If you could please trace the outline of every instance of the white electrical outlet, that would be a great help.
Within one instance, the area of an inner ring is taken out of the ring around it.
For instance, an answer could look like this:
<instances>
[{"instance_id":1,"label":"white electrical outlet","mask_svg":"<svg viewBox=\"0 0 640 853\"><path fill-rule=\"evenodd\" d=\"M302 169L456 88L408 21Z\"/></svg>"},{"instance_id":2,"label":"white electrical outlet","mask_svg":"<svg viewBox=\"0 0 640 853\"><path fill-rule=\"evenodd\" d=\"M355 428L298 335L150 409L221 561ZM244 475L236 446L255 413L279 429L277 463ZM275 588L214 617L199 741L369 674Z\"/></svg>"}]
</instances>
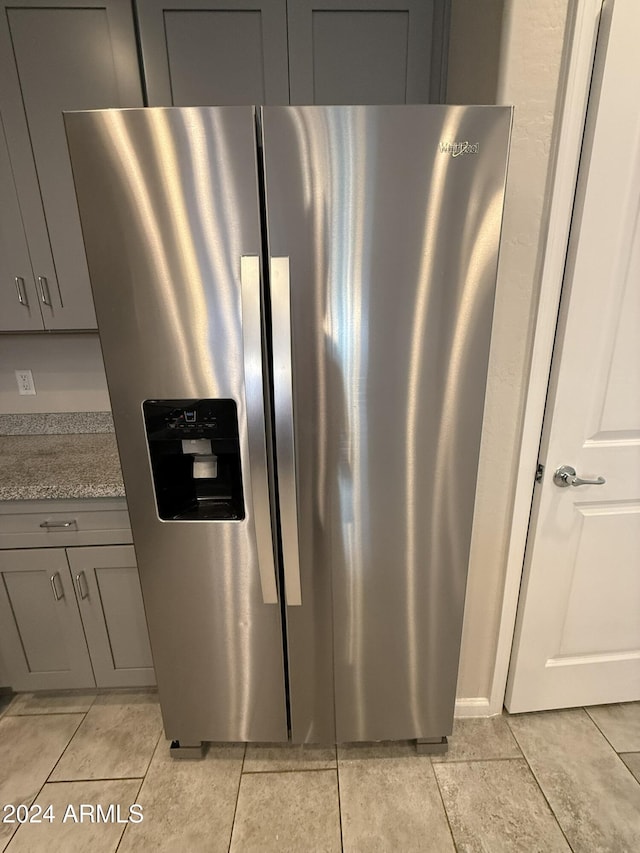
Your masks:
<instances>
[{"instance_id":1,"label":"white electrical outlet","mask_svg":"<svg viewBox=\"0 0 640 853\"><path fill-rule=\"evenodd\" d=\"M31 370L15 370L15 374L19 393L21 395L36 395L36 392L33 378Z\"/></svg>"}]
</instances>

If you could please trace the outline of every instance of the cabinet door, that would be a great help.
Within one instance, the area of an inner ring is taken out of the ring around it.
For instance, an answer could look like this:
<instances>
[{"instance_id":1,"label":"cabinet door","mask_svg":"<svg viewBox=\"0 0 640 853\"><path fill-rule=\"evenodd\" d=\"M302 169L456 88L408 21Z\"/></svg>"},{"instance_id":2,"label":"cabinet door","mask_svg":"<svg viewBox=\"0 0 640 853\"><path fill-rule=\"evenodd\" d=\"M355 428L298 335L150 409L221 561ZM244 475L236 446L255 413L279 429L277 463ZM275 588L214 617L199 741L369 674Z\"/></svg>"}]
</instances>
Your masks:
<instances>
[{"instance_id":1,"label":"cabinet door","mask_svg":"<svg viewBox=\"0 0 640 853\"><path fill-rule=\"evenodd\" d=\"M12 688L17 691L28 691L42 689L83 688L96 686L64 550L58 549L0 551L0 641Z\"/></svg>"},{"instance_id":2,"label":"cabinet door","mask_svg":"<svg viewBox=\"0 0 640 853\"><path fill-rule=\"evenodd\" d=\"M150 106L242 105L251 104L289 104L286 20L286 0L138 0L137 8L148 101Z\"/></svg>"},{"instance_id":3,"label":"cabinet door","mask_svg":"<svg viewBox=\"0 0 640 853\"><path fill-rule=\"evenodd\" d=\"M14 0L2 3L0 22L0 104L33 267L40 293L41 308L46 329L94 328L96 324L61 111L142 105L134 30L130 4L124 0Z\"/></svg>"},{"instance_id":4,"label":"cabinet door","mask_svg":"<svg viewBox=\"0 0 640 853\"><path fill-rule=\"evenodd\" d=\"M27 330L43 330L43 325L28 249L4 134L4 126L0 114L0 218L0 331Z\"/></svg>"},{"instance_id":5,"label":"cabinet door","mask_svg":"<svg viewBox=\"0 0 640 853\"><path fill-rule=\"evenodd\" d=\"M133 546L106 546L68 549L67 554L75 586L96 680L98 687L144 686L156 684L142 597Z\"/></svg>"},{"instance_id":6,"label":"cabinet door","mask_svg":"<svg viewBox=\"0 0 640 853\"><path fill-rule=\"evenodd\" d=\"M298 0L288 5L288 25L291 104L393 104L442 102L444 94L445 46L447 42L449 0L350 0L346 3L335 0Z\"/></svg>"}]
</instances>

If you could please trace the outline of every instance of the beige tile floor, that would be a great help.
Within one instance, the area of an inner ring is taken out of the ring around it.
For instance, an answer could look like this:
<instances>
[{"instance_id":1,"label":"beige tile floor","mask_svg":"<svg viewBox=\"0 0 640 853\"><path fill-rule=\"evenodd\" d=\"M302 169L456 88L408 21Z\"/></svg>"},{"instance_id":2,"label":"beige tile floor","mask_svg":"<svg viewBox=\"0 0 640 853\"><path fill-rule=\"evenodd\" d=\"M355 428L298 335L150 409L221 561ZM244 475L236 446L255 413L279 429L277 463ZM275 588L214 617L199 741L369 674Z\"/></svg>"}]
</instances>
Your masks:
<instances>
[{"instance_id":1,"label":"beige tile floor","mask_svg":"<svg viewBox=\"0 0 640 853\"><path fill-rule=\"evenodd\" d=\"M0 805L25 803L37 823L0 823L0 850L27 853L87 853L166 851L170 853L250 853L317 853L342 850L363 853L411 853L417 851L476 853L575 851L579 853L637 853L640 849L640 703L635 703L456 722L447 756L419 757L409 743L307 748L252 745L212 745L203 761L174 761L169 757L155 693L146 690L103 693L24 694L0 704ZM142 821L132 822L138 815L134 803L141 807Z\"/></svg>"}]
</instances>

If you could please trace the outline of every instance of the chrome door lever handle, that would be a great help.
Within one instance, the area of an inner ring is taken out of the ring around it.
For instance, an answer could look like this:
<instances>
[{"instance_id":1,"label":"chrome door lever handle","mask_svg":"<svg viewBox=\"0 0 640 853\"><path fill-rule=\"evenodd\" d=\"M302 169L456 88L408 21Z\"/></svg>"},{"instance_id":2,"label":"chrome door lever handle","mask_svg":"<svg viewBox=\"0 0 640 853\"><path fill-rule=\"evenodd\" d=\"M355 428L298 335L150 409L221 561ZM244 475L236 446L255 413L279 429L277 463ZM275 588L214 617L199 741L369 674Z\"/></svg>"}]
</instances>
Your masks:
<instances>
[{"instance_id":1,"label":"chrome door lever handle","mask_svg":"<svg viewBox=\"0 0 640 853\"><path fill-rule=\"evenodd\" d=\"M557 486L562 487L588 485L602 485L606 483L606 479L600 476L594 479L585 479L577 476L575 468L567 465L563 465L556 470L553 477L553 481Z\"/></svg>"}]
</instances>

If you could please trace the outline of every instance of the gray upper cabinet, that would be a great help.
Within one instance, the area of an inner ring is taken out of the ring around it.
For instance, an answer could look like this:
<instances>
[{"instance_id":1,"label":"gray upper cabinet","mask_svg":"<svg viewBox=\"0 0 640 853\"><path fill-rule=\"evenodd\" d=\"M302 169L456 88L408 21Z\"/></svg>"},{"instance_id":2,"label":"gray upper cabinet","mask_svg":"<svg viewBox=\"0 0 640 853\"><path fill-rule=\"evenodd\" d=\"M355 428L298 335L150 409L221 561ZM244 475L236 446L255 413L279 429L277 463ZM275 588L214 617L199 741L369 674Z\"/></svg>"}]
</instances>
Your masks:
<instances>
[{"instance_id":1,"label":"gray upper cabinet","mask_svg":"<svg viewBox=\"0 0 640 853\"><path fill-rule=\"evenodd\" d=\"M3 122L0 114L0 210L0 321L3 330L43 330L43 324L21 213L7 149Z\"/></svg>"},{"instance_id":2,"label":"gray upper cabinet","mask_svg":"<svg viewBox=\"0 0 640 853\"><path fill-rule=\"evenodd\" d=\"M95 329L96 323L61 111L142 106L141 72L130 0L0 0L0 275L0 331ZM450 0L214 0L136 0L141 56L149 106L170 106L254 104L367 104L439 102L443 99Z\"/></svg>"},{"instance_id":3,"label":"gray upper cabinet","mask_svg":"<svg viewBox=\"0 0 640 853\"><path fill-rule=\"evenodd\" d=\"M286 5L285 0L167 0L138 0L137 6L143 65L149 106L170 106L268 104L289 104Z\"/></svg>"},{"instance_id":4,"label":"gray upper cabinet","mask_svg":"<svg viewBox=\"0 0 640 853\"><path fill-rule=\"evenodd\" d=\"M142 55L149 105L318 104L376 104L441 102L444 97L447 38L450 0L255 0L137 0Z\"/></svg>"},{"instance_id":5,"label":"gray upper cabinet","mask_svg":"<svg viewBox=\"0 0 640 853\"><path fill-rule=\"evenodd\" d=\"M288 2L288 33L291 104L378 104L437 103L444 100L444 92L449 0L298 0Z\"/></svg>"},{"instance_id":6,"label":"gray upper cabinet","mask_svg":"<svg viewBox=\"0 0 640 853\"><path fill-rule=\"evenodd\" d=\"M0 106L13 178L17 192L43 324L48 329L94 328L96 324L61 111L143 105L131 6L128 0L16 0L2 3L0 26ZM34 328L31 317L18 327L25 329ZM8 328L16 328L11 318Z\"/></svg>"}]
</instances>

